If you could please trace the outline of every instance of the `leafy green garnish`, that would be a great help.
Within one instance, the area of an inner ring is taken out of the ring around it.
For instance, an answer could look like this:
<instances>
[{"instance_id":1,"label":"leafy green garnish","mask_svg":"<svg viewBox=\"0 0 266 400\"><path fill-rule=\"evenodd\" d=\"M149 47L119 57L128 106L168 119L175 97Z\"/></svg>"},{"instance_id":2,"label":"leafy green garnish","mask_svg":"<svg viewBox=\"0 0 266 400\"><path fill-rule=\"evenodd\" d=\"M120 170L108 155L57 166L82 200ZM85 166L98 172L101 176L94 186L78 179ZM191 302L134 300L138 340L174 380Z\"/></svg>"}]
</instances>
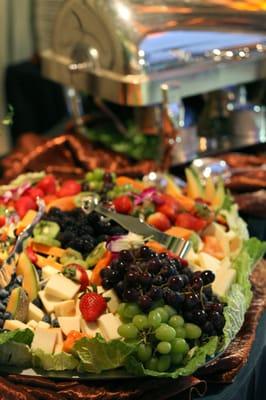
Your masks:
<instances>
[{"instance_id":1,"label":"leafy green garnish","mask_svg":"<svg viewBox=\"0 0 266 400\"><path fill-rule=\"evenodd\" d=\"M31 366L32 359L30 349L27 345L22 343L18 343L10 341L0 346L0 364L6 365L10 365L14 366L21 367Z\"/></svg>"},{"instance_id":2,"label":"leafy green garnish","mask_svg":"<svg viewBox=\"0 0 266 400\"><path fill-rule=\"evenodd\" d=\"M234 203L234 200L231 194L230 190L226 189L228 190L225 190L224 199L224 201L222 205L221 209L225 210L230 211Z\"/></svg>"},{"instance_id":3,"label":"leafy green garnish","mask_svg":"<svg viewBox=\"0 0 266 400\"><path fill-rule=\"evenodd\" d=\"M127 357L135 350L135 347L125 343L120 340L113 340L107 343L99 334L95 338L91 339L83 338L75 343L73 351L73 354L80 359L81 363L80 366L80 370L93 373L100 373L106 370L111 370L125 365Z\"/></svg>"},{"instance_id":4,"label":"leafy green garnish","mask_svg":"<svg viewBox=\"0 0 266 400\"><path fill-rule=\"evenodd\" d=\"M32 353L32 363L35 368L42 368L47 371L56 371L73 370L77 368L80 362L72 355L64 352L55 354L46 354L43 350L39 349Z\"/></svg>"},{"instance_id":5,"label":"leafy green garnish","mask_svg":"<svg viewBox=\"0 0 266 400\"><path fill-rule=\"evenodd\" d=\"M34 333L29 329L22 330L18 329L17 330L4 332L0 334L0 345L2 345L12 341L13 342L21 343L23 344L30 345L33 339Z\"/></svg>"},{"instance_id":6,"label":"leafy green garnish","mask_svg":"<svg viewBox=\"0 0 266 400\"><path fill-rule=\"evenodd\" d=\"M197 216L201 217L202 218L206 219L210 217L211 212L208 206L207 205L202 203L196 202L195 207L196 212Z\"/></svg>"}]
</instances>

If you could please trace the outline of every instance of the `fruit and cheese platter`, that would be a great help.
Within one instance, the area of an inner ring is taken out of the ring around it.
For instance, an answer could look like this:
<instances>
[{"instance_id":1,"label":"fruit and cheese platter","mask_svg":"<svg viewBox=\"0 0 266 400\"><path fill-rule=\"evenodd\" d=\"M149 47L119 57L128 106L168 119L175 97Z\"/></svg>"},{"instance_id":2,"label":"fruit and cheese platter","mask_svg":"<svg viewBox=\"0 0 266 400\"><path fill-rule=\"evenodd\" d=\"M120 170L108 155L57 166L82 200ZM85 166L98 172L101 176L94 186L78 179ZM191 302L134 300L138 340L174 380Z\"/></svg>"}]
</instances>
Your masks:
<instances>
[{"instance_id":1,"label":"fruit and cheese platter","mask_svg":"<svg viewBox=\"0 0 266 400\"><path fill-rule=\"evenodd\" d=\"M59 182L54 176L42 172L26 173L0 188L0 365L7 371L56 377L100 378L105 379L139 376L168 377L175 378L191 374L225 350L240 329L252 298L249 276L254 266L264 256L266 244L255 238L249 238L245 222L239 217L237 207L220 179L202 181L193 168L187 168L185 187L179 187L174 177L164 174L156 180L138 180L97 169L89 172L79 181L72 179ZM160 242L160 232L189 244L182 256ZM140 221L150 228L148 237L136 231L129 225L119 224L119 216ZM106 215L88 207L88 199L94 199L107 210Z\"/></svg>"}]
</instances>

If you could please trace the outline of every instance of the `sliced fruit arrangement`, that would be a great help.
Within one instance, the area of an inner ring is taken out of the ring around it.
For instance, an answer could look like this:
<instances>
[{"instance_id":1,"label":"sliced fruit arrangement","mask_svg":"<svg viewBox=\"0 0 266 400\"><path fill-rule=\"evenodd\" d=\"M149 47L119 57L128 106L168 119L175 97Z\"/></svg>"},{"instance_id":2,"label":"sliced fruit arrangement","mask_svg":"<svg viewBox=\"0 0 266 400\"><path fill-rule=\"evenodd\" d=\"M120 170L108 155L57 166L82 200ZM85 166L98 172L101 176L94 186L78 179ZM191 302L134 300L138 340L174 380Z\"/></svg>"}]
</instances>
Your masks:
<instances>
[{"instance_id":1,"label":"sliced fruit arrangement","mask_svg":"<svg viewBox=\"0 0 266 400\"><path fill-rule=\"evenodd\" d=\"M47 203L46 213L25 241L22 250L15 261L16 271L9 285L0 289L0 361L5 348L11 340L14 346L18 343L31 365L50 370L78 369L85 372L97 372L122 367L135 374L175 377L192 373L209 356L226 347L241 325L252 295L248 276L254 263L262 256L266 249L265 245L254 239L248 240L246 228L220 182L216 186L208 180L203 186L193 170L187 170L188 186L183 192L168 175L164 191L127 177L119 177L97 169L86 175L82 182L69 180L59 184L54 177L35 174L24 175L9 187L0 187L4 216L12 217L12 238L6 252L6 257L18 234L31 224L36 214L36 197L42 197ZM107 219L94 212L87 214L82 210L82 198L92 192L97 193L102 202L119 213L138 216L156 228L171 235L191 240L193 247L185 260L179 258L152 240L126 231L115 222ZM0 232L10 229L11 219L3 222ZM217 202L223 192L223 199Z\"/></svg>"}]
</instances>

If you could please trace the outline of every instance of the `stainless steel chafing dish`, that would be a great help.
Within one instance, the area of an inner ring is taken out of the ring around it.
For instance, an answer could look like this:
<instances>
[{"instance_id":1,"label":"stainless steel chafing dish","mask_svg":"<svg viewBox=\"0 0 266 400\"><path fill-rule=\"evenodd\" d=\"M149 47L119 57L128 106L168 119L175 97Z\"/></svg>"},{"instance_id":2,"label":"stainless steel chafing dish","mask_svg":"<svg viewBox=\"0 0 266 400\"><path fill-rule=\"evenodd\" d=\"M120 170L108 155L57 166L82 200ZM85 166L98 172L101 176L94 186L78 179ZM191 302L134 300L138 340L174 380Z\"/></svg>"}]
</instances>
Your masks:
<instances>
[{"instance_id":1,"label":"stainless steel chafing dish","mask_svg":"<svg viewBox=\"0 0 266 400\"><path fill-rule=\"evenodd\" d=\"M60 8L55 20L50 49L43 50L42 57L43 74L47 77L79 91L83 91L95 98L133 107L151 106L163 103L165 99L163 93L167 92L167 101L171 104L177 104L181 99L234 85L242 84L266 78L266 0L127 0L66 0Z\"/></svg>"}]
</instances>

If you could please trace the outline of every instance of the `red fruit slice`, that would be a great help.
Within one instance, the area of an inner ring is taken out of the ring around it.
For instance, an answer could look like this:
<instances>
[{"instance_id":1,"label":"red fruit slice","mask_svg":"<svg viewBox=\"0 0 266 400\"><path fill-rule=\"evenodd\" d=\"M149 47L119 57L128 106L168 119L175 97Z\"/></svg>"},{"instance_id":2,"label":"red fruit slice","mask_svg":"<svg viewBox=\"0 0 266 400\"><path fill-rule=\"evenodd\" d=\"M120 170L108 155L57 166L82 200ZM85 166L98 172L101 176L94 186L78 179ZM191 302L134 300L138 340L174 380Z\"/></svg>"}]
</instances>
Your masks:
<instances>
[{"instance_id":1,"label":"red fruit slice","mask_svg":"<svg viewBox=\"0 0 266 400\"><path fill-rule=\"evenodd\" d=\"M20 197L15 203L15 209L20 217L21 218L23 218L27 212L28 210L33 209L31 210L36 210L37 206L35 201L29 196L25 196L27 195Z\"/></svg>"},{"instance_id":2,"label":"red fruit slice","mask_svg":"<svg viewBox=\"0 0 266 400\"><path fill-rule=\"evenodd\" d=\"M130 214L133 208L133 204L131 200L128 196L124 195L117 197L113 202L114 205L117 212L119 213L126 214Z\"/></svg>"},{"instance_id":3,"label":"red fruit slice","mask_svg":"<svg viewBox=\"0 0 266 400\"><path fill-rule=\"evenodd\" d=\"M56 181L55 177L51 175L46 175L42 180L38 182L37 187L41 189L44 193L46 195L51 194L55 194L56 190Z\"/></svg>"},{"instance_id":4,"label":"red fruit slice","mask_svg":"<svg viewBox=\"0 0 266 400\"><path fill-rule=\"evenodd\" d=\"M74 180L66 180L58 191L57 194L58 197L65 197L75 195L81 192L81 184L77 182Z\"/></svg>"},{"instance_id":5,"label":"red fruit slice","mask_svg":"<svg viewBox=\"0 0 266 400\"><path fill-rule=\"evenodd\" d=\"M181 213L177 215L176 220L176 225L184 228L189 229L196 231L199 231L203 229L208 225L208 221L205 220L194 216L188 213Z\"/></svg>"},{"instance_id":6,"label":"red fruit slice","mask_svg":"<svg viewBox=\"0 0 266 400\"><path fill-rule=\"evenodd\" d=\"M95 322L105 311L107 307L107 304L105 298L99 294L92 292L83 295L80 300L79 307L82 315L84 319L88 322Z\"/></svg>"},{"instance_id":7,"label":"red fruit slice","mask_svg":"<svg viewBox=\"0 0 266 400\"><path fill-rule=\"evenodd\" d=\"M171 223L168 217L162 213L161 212L157 212L155 213L150 215L147 220L148 223L159 230L164 231L170 228L171 227Z\"/></svg>"},{"instance_id":8,"label":"red fruit slice","mask_svg":"<svg viewBox=\"0 0 266 400\"><path fill-rule=\"evenodd\" d=\"M34 200L36 200L37 197L43 198L44 196L44 192L41 188L37 187L33 187L33 188L28 189L25 194L29 196Z\"/></svg>"},{"instance_id":9,"label":"red fruit slice","mask_svg":"<svg viewBox=\"0 0 266 400\"><path fill-rule=\"evenodd\" d=\"M171 205L165 204L164 204L157 207L156 206L156 211L161 213L165 215L173 222L174 222L176 218L176 214L175 207L174 209Z\"/></svg>"}]
</instances>

